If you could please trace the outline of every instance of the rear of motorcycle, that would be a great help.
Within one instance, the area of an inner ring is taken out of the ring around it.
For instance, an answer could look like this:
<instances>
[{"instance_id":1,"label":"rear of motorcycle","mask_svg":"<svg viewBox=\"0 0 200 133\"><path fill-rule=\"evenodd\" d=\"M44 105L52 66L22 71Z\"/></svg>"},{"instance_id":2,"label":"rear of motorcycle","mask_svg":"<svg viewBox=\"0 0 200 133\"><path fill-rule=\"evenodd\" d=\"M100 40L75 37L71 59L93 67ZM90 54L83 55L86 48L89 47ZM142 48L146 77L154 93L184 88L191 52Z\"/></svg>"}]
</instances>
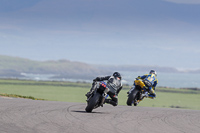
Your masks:
<instances>
[{"instance_id":1,"label":"rear of motorcycle","mask_svg":"<svg viewBox=\"0 0 200 133\"><path fill-rule=\"evenodd\" d=\"M129 90L128 95L127 104L128 106L132 106L132 103L135 107L136 106L138 105L140 101L142 101L144 97L141 95L143 94L148 90L144 89L146 90L142 89L145 88L145 84L141 81L143 80L139 80L137 78L134 82L135 86L134 86Z\"/></svg>"},{"instance_id":2,"label":"rear of motorcycle","mask_svg":"<svg viewBox=\"0 0 200 133\"><path fill-rule=\"evenodd\" d=\"M106 83L104 82L98 82L100 83L95 83L97 84L95 89L91 95L87 100L87 104L86 109L85 107L86 112L92 112L92 110L97 108L101 106L103 106L105 99L107 95L107 92L110 90L106 87Z\"/></svg>"}]
</instances>

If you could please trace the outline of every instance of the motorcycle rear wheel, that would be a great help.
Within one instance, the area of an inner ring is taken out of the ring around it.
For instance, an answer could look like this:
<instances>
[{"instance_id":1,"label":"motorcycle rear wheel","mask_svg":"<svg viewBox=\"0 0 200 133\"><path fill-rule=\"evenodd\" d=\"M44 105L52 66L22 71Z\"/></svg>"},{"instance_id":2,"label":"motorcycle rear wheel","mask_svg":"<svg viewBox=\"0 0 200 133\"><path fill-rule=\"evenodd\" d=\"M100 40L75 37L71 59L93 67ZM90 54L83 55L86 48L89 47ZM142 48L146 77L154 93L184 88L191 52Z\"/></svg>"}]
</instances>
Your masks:
<instances>
[{"instance_id":1,"label":"motorcycle rear wheel","mask_svg":"<svg viewBox=\"0 0 200 133\"><path fill-rule=\"evenodd\" d=\"M92 112L92 111L97 103L101 95L98 93L96 93L88 102L88 104L86 108L85 107L86 112Z\"/></svg>"}]
</instances>

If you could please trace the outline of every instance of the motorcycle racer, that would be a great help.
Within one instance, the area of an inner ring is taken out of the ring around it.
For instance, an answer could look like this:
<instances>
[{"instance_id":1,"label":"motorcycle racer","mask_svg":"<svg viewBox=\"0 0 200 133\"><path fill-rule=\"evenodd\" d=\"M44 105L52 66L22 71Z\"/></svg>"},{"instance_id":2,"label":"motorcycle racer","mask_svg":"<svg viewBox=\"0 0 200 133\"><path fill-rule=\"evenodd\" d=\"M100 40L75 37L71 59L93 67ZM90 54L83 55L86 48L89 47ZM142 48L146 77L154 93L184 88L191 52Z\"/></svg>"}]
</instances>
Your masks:
<instances>
[{"instance_id":1,"label":"motorcycle racer","mask_svg":"<svg viewBox=\"0 0 200 133\"><path fill-rule=\"evenodd\" d=\"M146 74L142 76L139 76L136 78L141 79L142 79L146 87L148 87L149 91L149 94L147 93L143 96L147 97L152 98L152 99L156 97L155 89L158 82L157 77L157 72L154 70L150 70L149 74Z\"/></svg>"},{"instance_id":2,"label":"motorcycle racer","mask_svg":"<svg viewBox=\"0 0 200 133\"><path fill-rule=\"evenodd\" d=\"M109 92L107 94L112 98L110 99L105 99L105 103L108 103L114 106L117 106L118 104L118 95L122 88L121 78L122 80L122 78L119 72L114 72L112 76L98 77L97 77L92 81L102 81L107 80L107 87L109 88ZM85 95L88 97L91 95L94 90L95 86L93 85L89 92Z\"/></svg>"}]
</instances>

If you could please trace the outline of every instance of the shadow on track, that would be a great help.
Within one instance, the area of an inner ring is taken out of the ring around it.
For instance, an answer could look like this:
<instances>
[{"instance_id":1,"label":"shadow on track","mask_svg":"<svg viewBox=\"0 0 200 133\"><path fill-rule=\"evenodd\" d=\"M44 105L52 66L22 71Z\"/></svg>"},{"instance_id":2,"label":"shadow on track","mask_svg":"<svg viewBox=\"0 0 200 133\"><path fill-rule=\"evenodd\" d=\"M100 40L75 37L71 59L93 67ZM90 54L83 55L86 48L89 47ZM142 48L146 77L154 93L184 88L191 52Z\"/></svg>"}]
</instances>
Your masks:
<instances>
[{"instance_id":1,"label":"shadow on track","mask_svg":"<svg viewBox=\"0 0 200 133\"><path fill-rule=\"evenodd\" d=\"M83 111L71 110L71 112L81 113L85 113L89 114L92 113L105 114L110 114L107 112L89 112Z\"/></svg>"}]
</instances>

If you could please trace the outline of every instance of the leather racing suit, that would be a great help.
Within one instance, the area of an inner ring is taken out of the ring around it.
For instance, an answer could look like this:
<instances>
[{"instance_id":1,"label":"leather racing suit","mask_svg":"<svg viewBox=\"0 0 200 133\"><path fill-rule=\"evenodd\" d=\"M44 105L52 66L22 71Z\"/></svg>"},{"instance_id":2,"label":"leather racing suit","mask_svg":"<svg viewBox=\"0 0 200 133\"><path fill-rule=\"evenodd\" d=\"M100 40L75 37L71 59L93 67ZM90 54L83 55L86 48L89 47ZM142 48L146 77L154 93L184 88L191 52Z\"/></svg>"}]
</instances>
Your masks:
<instances>
[{"instance_id":1,"label":"leather racing suit","mask_svg":"<svg viewBox=\"0 0 200 133\"><path fill-rule=\"evenodd\" d=\"M117 106L118 104L118 95L121 90L123 86L122 87L121 79L118 78L113 76L107 76L103 77L98 77L95 79L93 80L96 81L100 81L107 80L107 87L109 88L109 92L107 94L112 98L110 99L105 99L105 102L114 105L112 106ZM92 87L90 91L91 92L94 87Z\"/></svg>"},{"instance_id":2,"label":"leather racing suit","mask_svg":"<svg viewBox=\"0 0 200 133\"><path fill-rule=\"evenodd\" d=\"M152 98L156 97L155 89L158 82L157 78L155 74L146 74L142 76L138 76L138 79L143 79L143 81L148 88L149 90L149 94L150 92L149 97Z\"/></svg>"}]
</instances>

